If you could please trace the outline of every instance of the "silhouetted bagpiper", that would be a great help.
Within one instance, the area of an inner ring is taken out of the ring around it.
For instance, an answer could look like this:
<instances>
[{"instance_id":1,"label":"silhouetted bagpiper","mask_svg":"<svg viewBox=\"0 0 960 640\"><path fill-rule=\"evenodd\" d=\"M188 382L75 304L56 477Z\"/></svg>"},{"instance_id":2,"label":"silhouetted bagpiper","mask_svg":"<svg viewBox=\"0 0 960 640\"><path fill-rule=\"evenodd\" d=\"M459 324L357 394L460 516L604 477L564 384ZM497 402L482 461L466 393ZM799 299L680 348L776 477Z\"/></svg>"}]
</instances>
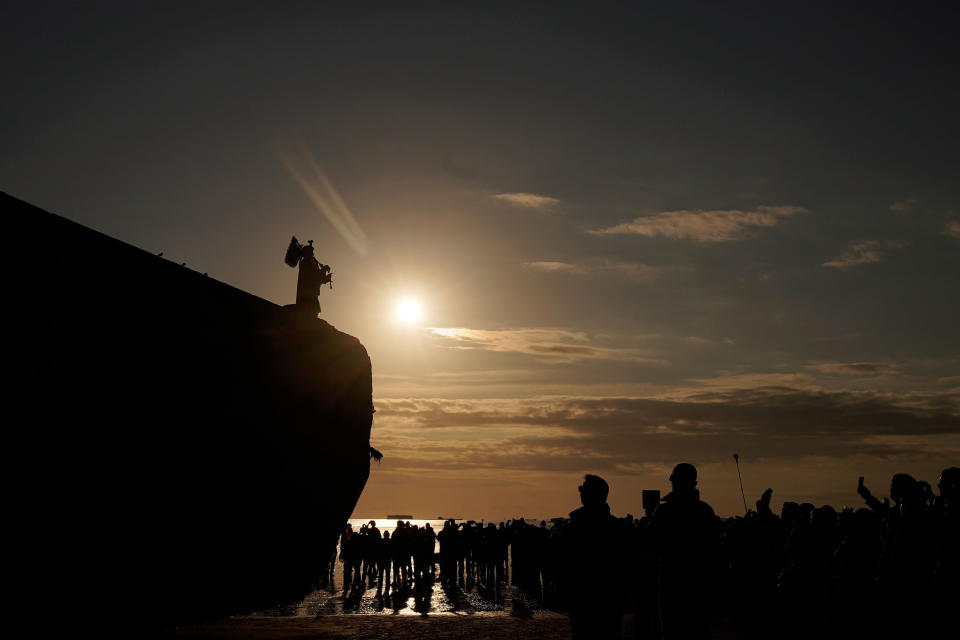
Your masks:
<instances>
[{"instance_id":1,"label":"silhouetted bagpiper","mask_svg":"<svg viewBox=\"0 0 960 640\"><path fill-rule=\"evenodd\" d=\"M332 272L330 266L320 263L314 256L313 240L309 240L307 245L303 245L293 236L287 250L285 257L286 264L291 267L299 267L296 300L296 307L310 313L317 314L321 311L318 299L320 289L324 284L328 284L332 290Z\"/></svg>"}]
</instances>

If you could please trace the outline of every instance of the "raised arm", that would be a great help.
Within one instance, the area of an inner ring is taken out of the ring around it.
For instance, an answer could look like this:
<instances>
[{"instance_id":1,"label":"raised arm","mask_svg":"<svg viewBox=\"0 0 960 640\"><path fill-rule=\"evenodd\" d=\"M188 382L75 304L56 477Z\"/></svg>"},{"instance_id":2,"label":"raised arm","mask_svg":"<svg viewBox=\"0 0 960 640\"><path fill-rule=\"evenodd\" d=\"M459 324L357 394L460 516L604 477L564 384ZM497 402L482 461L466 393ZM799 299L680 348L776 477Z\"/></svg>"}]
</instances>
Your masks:
<instances>
[{"instance_id":1,"label":"raised arm","mask_svg":"<svg viewBox=\"0 0 960 640\"><path fill-rule=\"evenodd\" d=\"M864 484L864 476L859 477L857 490L858 494L862 497L869 508L879 515L886 516L888 509L888 507L874 496Z\"/></svg>"}]
</instances>

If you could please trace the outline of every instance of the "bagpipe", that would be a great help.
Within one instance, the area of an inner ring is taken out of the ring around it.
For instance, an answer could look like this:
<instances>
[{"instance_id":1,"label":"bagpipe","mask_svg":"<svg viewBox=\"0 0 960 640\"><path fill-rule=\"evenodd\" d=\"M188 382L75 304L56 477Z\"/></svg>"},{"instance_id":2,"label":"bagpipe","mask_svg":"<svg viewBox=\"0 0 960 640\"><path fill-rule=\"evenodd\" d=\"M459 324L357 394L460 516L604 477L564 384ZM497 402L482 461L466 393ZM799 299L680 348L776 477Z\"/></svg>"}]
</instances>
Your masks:
<instances>
[{"instance_id":1,"label":"bagpipe","mask_svg":"<svg viewBox=\"0 0 960 640\"><path fill-rule=\"evenodd\" d=\"M310 267L314 267L318 272L318 285L328 284L332 290L332 271L330 266L325 264L319 263L314 256L313 240L309 240L307 245L301 244L294 235L287 249L284 260L287 265L291 267L297 267L303 260L307 260L311 261Z\"/></svg>"}]
</instances>

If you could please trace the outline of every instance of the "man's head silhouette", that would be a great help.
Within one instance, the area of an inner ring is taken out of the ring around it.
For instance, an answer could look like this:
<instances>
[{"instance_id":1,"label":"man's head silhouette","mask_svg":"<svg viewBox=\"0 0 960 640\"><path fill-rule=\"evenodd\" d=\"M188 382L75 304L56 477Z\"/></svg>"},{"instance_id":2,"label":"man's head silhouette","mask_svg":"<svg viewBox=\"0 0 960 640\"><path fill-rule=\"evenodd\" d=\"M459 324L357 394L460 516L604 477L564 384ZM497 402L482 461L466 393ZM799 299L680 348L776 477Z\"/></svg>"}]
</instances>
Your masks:
<instances>
[{"instance_id":1,"label":"man's head silhouette","mask_svg":"<svg viewBox=\"0 0 960 640\"><path fill-rule=\"evenodd\" d=\"M578 488L580 495L581 503L585 506L604 504L606 502L609 491L609 487L606 481L600 477L595 475L588 474L584 476L584 481Z\"/></svg>"},{"instance_id":2,"label":"man's head silhouette","mask_svg":"<svg viewBox=\"0 0 960 640\"><path fill-rule=\"evenodd\" d=\"M697 470L691 463L680 463L675 466L669 479L672 485L674 491L685 491L693 490L697 484Z\"/></svg>"},{"instance_id":3,"label":"man's head silhouette","mask_svg":"<svg viewBox=\"0 0 960 640\"><path fill-rule=\"evenodd\" d=\"M908 474L898 473L892 477L890 489L890 496L893 501L898 504L907 499L911 498L916 489L916 480Z\"/></svg>"},{"instance_id":4,"label":"man's head silhouette","mask_svg":"<svg viewBox=\"0 0 960 640\"><path fill-rule=\"evenodd\" d=\"M941 496L945 499L953 499L960 494L960 468L956 467L951 467L943 470L938 482L938 486L941 492Z\"/></svg>"}]
</instances>

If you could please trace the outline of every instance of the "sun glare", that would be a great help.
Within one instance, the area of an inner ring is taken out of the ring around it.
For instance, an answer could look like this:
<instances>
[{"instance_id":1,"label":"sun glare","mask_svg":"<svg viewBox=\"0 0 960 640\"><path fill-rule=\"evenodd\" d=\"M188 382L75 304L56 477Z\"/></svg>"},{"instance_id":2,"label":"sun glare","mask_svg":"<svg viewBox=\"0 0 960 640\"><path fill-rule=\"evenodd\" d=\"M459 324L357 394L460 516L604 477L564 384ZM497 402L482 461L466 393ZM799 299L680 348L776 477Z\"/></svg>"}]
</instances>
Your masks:
<instances>
[{"instance_id":1,"label":"sun glare","mask_svg":"<svg viewBox=\"0 0 960 640\"><path fill-rule=\"evenodd\" d=\"M418 322L422 316L422 307L418 300L411 298L406 298L399 301L395 308L395 317L401 323L407 325L412 325Z\"/></svg>"}]
</instances>

